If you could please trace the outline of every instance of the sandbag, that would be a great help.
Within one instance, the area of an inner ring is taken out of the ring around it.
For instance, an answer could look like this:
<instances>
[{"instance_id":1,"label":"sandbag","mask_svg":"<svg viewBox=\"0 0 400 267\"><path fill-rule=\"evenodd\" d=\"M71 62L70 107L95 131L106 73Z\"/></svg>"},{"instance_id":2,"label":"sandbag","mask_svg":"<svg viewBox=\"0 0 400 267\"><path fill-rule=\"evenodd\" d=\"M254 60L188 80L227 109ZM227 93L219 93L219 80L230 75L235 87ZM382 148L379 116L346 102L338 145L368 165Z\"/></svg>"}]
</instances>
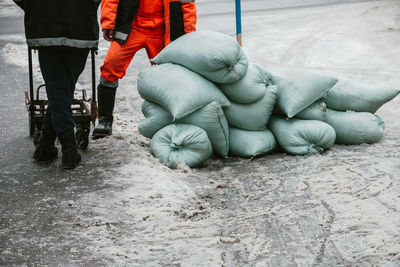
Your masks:
<instances>
[{"instance_id":1,"label":"sandbag","mask_svg":"<svg viewBox=\"0 0 400 267\"><path fill-rule=\"evenodd\" d=\"M181 65L203 76L209 80L218 83L232 83L237 81L243 77L247 70L248 64L247 57L235 39L227 35L212 31L195 31L184 35L174 41L164 48L152 61L157 64L168 63L173 63Z\"/></svg>"},{"instance_id":2,"label":"sandbag","mask_svg":"<svg viewBox=\"0 0 400 267\"><path fill-rule=\"evenodd\" d=\"M328 108L340 111L354 111L375 113L381 106L395 97L400 93L400 89L394 89L383 86L374 85L360 82L348 79L340 79L331 90L328 91L326 102Z\"/></svg>"},{"instance_id":3,"label":"sandbag","mask_svg":"<svg viewBox=\"0 0 400 267\"><path fill-rule=\"evenodd\" d=\"M327 109L326 104L324 100L317 100L317 101L296 115L295 118L306 120L315 120L326 121L326 111Z\"/></svg>"},{"instance_id":4,"label":"sandbag","mask_svg":"<svg viewBox=\"0 0 400 267\"><path fill-rule=\"evenodd\" d=\"M228 99L237 103L246 104L254 103L259 100L265 95L265 91L268 86L271 85L271 75L261 67L258 65L253 63L249 63L248 69L246 73L243 78L238 81L234 83L226 84L219 84L218 86L224 93L228 98Z\"/></svg>"},{"instance_id":5,"label":"sandbag","mask_svg":"<svg viewBox=\"0 0 400 267\"><path fill-rule=\"evenodd\" d=\"M205 130L211 142L214 152L223 157L227 157L229 149L229 130L228 123L221 107L217 102L211 102L210 104L182 118L175 121L177 123L191 124L199 127ZM139 123L139 131L144 137L152 138L155 133L167 125L173 123L172 116L165 109L158 105L145 100L142 105L142 111L146 118Z\"/></svg>"},{"instance_id":6,"label":"sandbag","mask_svg":"<svg viewBox=\"0 0 400 267\"><path fill-rule=\"evenodd\" d=\"M301 120L293 118L291 119L285 119L284 117L272 116L268 125L268 127L273 133L281 147L287 152L297 155L302 155L321 152L329 148L334 144L336 136L335 131L330 125L324 122L316 120Z\"/></svg>"},{"instance_id":7,"label":"sandbag","mask_svg":"<svg viewBox=\"0 0 400 267\"><path fill-rule=\"evenodd\" d=\"M229 101L221 91L211 82L184 67L173 64L161 64L163 65L154 66L139 73L138 90L142 98L157 104L165 108L172 116L174 120L182 118L200 108L205 106L213 101L218 103L222 106L230 106Z\"/></svg>"},{"instance_id":8,"label":"sandbag","mask_svg":"<svg viewBox=\"0 0 400 267\"><path fill-rule=\"evenodd\" d=\"M314 71L299 69L279 69L272 71L272 78L273 84L279 85L277 105L280 110L289 118L293 117L319 99L326 96L327 92L337 83L337 79Z\"/></svg>"},{"instance_id":9,"label":"sandbag","mask_svg":"<svg viewBox=\"0 0 400 267\"><path fill-rule=\"evenodd\" d=\"M336 143L341 144L356 145L364 143L374 143L378 141L382 138L384 130L384 123L382 119L378 116L368 112L349 112L335 111L327 108L327 123L331 125L335 129L336 133Z\"/></svg>"},{"instance_id":10,"label":"sandbag","mask_svg":"<svg viewBox=\"0 0 400 267\"><path fill-rule=\"evenodd\" d=\"M266 88L263 98L256 102L251 104L242 104L231 102L231 106L224 109L225 115L230 126L241 129L246 130L250 130L257 131L266 129L266 126L270 117L275 104L278 92L278 86L272 85Z\"/></svg>"},{"instance_id":11,"label":"sandbag","mask_svg":"<svg viewBox=\"0 0 400 267\"><path fill-rule=\"evenodd\" d=\"M153 154L169 167L173 167L178 162L182 161L187 165L191 167L196 167L209 158L212 154L212 147L205 131L199 127L186 124L170 124L157 132L150 141L150 148Z\"/></svg>"},{"instance_id":12,"label":"sandbag","mask_svg":"<svg viewBox=\"0 0 400 267\"><path fill-rule=\"evenodd\" d=\"M172 123L173 123L173 118L171 114L166 110L162 107L156 104L149 101L144 101L142 104L142 112L145 117L145 119L140 122L138 126L138 130L140 134L146 137L151 139L155 133L164 127Z\"/></svg>"},{"instance_id":13,"label":"sandbag","mask_svg":"<svg viewBox=\"0 0 400 267\"><path fill-rule=\"evenodd\" d=\"M275 138L270 130L256 131L250 131L233 128L230 128L230 154L234 156L245 157L252 157L259 156L263 155L272 151L276 148L276 142Z\"/></svg>"}]
</instances>

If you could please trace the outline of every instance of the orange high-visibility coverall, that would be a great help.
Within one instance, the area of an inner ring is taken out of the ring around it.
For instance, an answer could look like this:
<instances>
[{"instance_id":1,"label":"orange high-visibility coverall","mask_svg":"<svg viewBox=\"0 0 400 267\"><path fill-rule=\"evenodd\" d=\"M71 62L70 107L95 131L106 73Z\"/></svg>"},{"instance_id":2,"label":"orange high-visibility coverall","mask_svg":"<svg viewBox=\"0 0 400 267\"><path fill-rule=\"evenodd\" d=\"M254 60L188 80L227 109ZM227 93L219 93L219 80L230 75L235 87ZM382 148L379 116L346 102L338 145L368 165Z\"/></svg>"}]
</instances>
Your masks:
<instances>
[{"instance_id":1,"label":"orange high-visibility coverall","mask_svg":"<svg viewBox=\"0 0 400 267\"><path fill-rule=\"evenodd\" d=\"M140 4L139 9L132 23L132 29L125 43L121 44L115 41L112 42L105 59L104 63L101 67L101 77L109 83L113 83L124 76L129 65L133 57L140 49L145 48L149 59L155 57L170 41L170 31L171 27L169 15L169 4L172 2L181 2L183 17L183 24L185 33L195 31L196 19L196 8L194 0L140 0ZM117 14L118 0L103 0L101 11L101 25L103 30L108 29L114 29L115 18Z\"/></svg>"}]
</instances>

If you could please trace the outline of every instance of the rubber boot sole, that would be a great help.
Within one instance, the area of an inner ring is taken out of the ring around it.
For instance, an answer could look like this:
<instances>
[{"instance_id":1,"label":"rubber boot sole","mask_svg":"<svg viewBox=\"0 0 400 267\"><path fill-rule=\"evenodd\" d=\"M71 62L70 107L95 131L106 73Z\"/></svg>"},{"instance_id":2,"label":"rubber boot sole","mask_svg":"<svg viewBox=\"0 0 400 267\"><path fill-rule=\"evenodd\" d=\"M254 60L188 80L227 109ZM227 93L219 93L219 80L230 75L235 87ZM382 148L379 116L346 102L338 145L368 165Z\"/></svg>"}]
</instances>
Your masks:
<instances>
[{"instance_id":1,"label":"rubber boot sole","mask_svg":"<svg viewBox=\"0 0 400 267\"><path fill-rule=\"evenodd\" d=\"M38 162L47 162L52 161L56 159L58 155L58 149L54 147L53 148L43 149L41 150L37 148L34 153L33 158Z\"/></svg>"},{"instance_id":2,"label":"rubber boot sole","mask_svg":"<svg viewBox=\"0 0 400 267\"><path fill-rule=\"evenodd\" d=\"M62 163L62 166L63 170L70 170L75 169L80 162L81 162L81 157L76 163L72 164L70 164Z\"/></svg>"},{"instance_id":3,"label":"rubber boot sole","mask_svg":"<svg viewBox=\"0 0 400 267\"><path fill-rule=\"evenodd\" d=\"M93 140L94 139L98 139L103 138L107 136L111 136L112 135L112 131L111 133L105 133L107 134L101 133L92 133Z\"/></svg>"}]
</instances>

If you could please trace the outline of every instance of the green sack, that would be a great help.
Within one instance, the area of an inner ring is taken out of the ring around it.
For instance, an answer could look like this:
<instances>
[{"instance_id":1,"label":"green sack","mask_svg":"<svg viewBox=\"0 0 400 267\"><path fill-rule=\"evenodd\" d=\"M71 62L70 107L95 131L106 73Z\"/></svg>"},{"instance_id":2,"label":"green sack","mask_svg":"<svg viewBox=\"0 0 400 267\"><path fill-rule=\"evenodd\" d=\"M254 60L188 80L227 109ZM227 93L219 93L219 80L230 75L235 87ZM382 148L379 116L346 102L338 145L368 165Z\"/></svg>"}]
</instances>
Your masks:
<instances>
[{"instance_id":1,"label":"green sack","mask_svg":"<svg viewBox=\"0 0 400 267\"><path fill-rule=\"evenodd\" d=\"M238 81L234 83L226 84L221 84L217 86L224 92L228 99L237 103L246 104L254 103L259 100L265 95L265 91L268 86L271 85L271 75L267 72L261 67L253 63L249 63L248 69L244 77Z\"/></svg>"},{"instance_id":2,"label":"green sack","mask_svg":"<svg viewBox=\"0 0 400 267\"><path fill-rule=\"evenodd\" d=\"M326 104L324 100L317 100L317 101L313 103L313 104L302 111L295 116L295 118L306 120L315 120L326 121L326 110L327 112Z\"/></svg>"},{"instance_id":3,"label":"green sack","mask_svg":"<svg viewBox=\"0 0 400 267\"><path fill-rule=\"evenodd\" d=\"M214 152L223 157L227 157L229 149L229 130L228 123L221 107L217 102L211 102L211 103L187 116L175 121L178 123L191 124L199 127L205 130L211 142ZM155 133L167 125L173 123L172 116L163 108L158 105L145 100L142 105L142 111L146 118L139 123L139 131L144 137L152 138Z\"/></svg>"},{"instance_id":4,"label":"green sack","mask_svg":"<svg viewBox=\"0 0 400 267\"><path fill-rule=\"evenodd\" d=\"M155 133L164 127L172 123L173 123L173 118L170 113L160 106L149 101L144 101L142 104L142 112L145 117L145 119L140 122L138 126L138 129L141 135L151 139Z\"/></svg>"},{"instance_id":5,"label":"green sack","mask_svg":"<svg viewBox=\"0 0 400 267\"><path fill-rule=\"evenodd\" d=\"M230 154L234 156L245 157L252 157L259 156L263 155L272 151L276 148L276 141L271 131L267 130L259 131L250 131L233 128L230 128Z\"/></svg>"},{"instance_id":6,"label":"green sack","mask_svg":"<svg viewBox=\"0 0 400 267\"><path fill-rule=\"evenodd\" d=\"M272 116L268 125L268 127L273 133L281 147L286 151L292 154L298 155L302 155L321 152L329 148L334 144L336 136L335 131L330 125L324 122L316 120L285 119L284 117Z\"/></svg>"},{"instance_id":7,"label":"green sack","mask_svg":"<svg viewBox=\"0 0 400 267\"><path fill-rule=\"evenodd\" d=\"M153 154L169 167L173 167L178 162L182 161L187 165L191 167L195 167L199 165L209 158L212 154L212 147L210 141L207 136L206 132L202 129L196 126L184 124L170 124L157 132L150 141L150 148Z\"/></svg>"},{"instance_id":8,"label":"green sack","mask_svg":"<svg viewBox=\"0 0 400 267\"><path fill-rule=\"evenodd\" d=\"M250 130L257 131L266 129L266 126L270 117L276 101L277 95L278 87L274 85L270 85L265 91L263 98L256 102L251 104L242 104L231 102L231 106L224 109L224 112L230 126L241 129L246 130Z\"/></svg>"},{"instance_id":9,"label":"green sack","mask_svg":"<svg viewBox=\"0 0 400 267\"><path fill-rule=\"evenodd\" d=\"M382 138L384 130L384 123L382 119L378 116L368 112L348 112L336 111L329 109L327 111L327 123L331 125L335 129L336 133L336 144L343 144L356 145L364 143L374 143L378 141Z\"/></svg>"},{"instance_id":10,"label":"green sack","mask_svg":"<svg viewBox=\"0 0 400 267\"><path fill-rule=\"evenodd\" d=\"M247 70L248 64L247 57L235 39L227 35L218 32L210 31L196 31L184 35L174 41L164 48L152 61L157 64L168 63L173 63L181 65L203 76L209 80L218 83L232 83L237 81L243 77Z\"/></svg>"},{"instance_id":11,"label":"green sack","mask_svg":"<svg viewBox=\"0 0 400 267\"><path fill-rule=\"evenodd\" d=\"M400 93L400 89L394 89L383 86L378 86L351 80L349 79L342 79L328 92L326 102L328 108L340 111L348 111L346 110L354 111L375 113L381 106L395 97Z\"/></svg>"},{"instance_id":12,"label":"green sack","mask_svg":"<svg viewBox=\"0 0 400 267\"><path fill-rule=\"evenodd\" d=\"M163 65L153 66L139 73L138 90L142 98L157 104L165 108L172 116L174 120L182 118L200 108L205 106L213 101L218 103L222 106L230 106L229 101L223 93L211 82L184 67L173 64L161 64Z\"/></svg>"},{"instance_id":13,"label":"green sack","mask_svg":"<svg viewBox=\"0 0 400 267\"><path fill-rule=\"evenodd\" d=\"M273 79L272 77L273 84L279 85L277 105L280 110L289 118L293 117L319 99L325 97L327 93L336 83L337 79L311 70L295 69L281 69L272 71Z\"/></svg>"}]
</instances>

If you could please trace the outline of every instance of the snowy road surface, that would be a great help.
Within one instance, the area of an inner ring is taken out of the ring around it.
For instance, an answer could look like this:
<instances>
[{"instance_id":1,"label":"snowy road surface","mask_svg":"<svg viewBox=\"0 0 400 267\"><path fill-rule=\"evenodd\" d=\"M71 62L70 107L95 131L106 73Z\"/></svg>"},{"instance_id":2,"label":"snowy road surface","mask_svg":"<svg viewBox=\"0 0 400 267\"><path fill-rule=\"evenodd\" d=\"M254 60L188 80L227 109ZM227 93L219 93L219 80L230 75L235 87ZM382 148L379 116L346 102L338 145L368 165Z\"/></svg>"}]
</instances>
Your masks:
<instances>
[{"instance_id":1,"label":"snowy road surface","mask_svg":"<svg viewBox=\"0 0 400 267\"><path fill-rule=\"evenodd\" d=\"M171 266L400 266L400 124L400 96L378 110L386 125L384 138L374 145L336 146L321 155L295 156L279 153L251 160L238 158L222 159L213 157L200 169L189 169L182 166L174 171L166 167L149 152L149 140L138 134L137 125L144 118L140 111L141 99L136 89L137 73L150 65L142 51L133 61L117 92L115 135L102 140L92 140L82 165L71 173L60 172L59 160L47 166L38 166L29 158L33 150L26 132L26 114L22 103L13 109L18 115L2 116L10 130L1 129L2 147L1 157L0 190L0 265L41 265ZM243 46L250 60L266 67L293 66L320 70L332 75L396 87L400 86L400 2L396 0L383 0L298 8L245 12L243 16ZM4 33L0 39L1 59L2 83L12 83L14 90L4 89L10 99L19 99L27 85L16 73L27 76L25 46L21 40L21 34ZM208 16L206 9L216 1L198 0L199 13L198 28L216 30L234 36L234 15L223 12ZM102 62L109 44L102 41L97 61ZM81 87L90 88L90 75L86 72L80 81ZM6 104L3 100L0 111L7 112ZM41 79L36 66L35 79ZM7 142L17 149L16 154L10 147Z\"/></svg>"}]
</instances>

